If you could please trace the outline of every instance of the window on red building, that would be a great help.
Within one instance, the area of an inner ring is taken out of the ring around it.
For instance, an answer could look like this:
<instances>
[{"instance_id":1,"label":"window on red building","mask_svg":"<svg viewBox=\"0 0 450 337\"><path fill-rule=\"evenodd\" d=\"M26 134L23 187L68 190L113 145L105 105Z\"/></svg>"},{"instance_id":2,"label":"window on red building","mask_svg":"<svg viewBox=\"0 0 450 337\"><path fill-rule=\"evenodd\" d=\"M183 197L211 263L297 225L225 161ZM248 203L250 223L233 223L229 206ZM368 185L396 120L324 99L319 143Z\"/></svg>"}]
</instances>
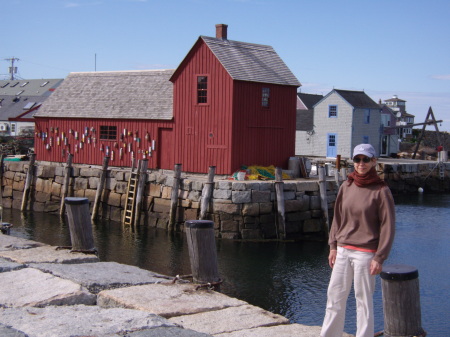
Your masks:
<instances>
[{"instance_id":1,"label":"window on red building","mask_svg":"<svg viewBox=\"0 0 450 337\"><path fill-rule=\"evenodd\" d=\"M270 105L270 88L262 88L262 107L264 107L268 108Z\"/></svg>"},{"instance_id":2,"label":"window on red building","mask_svg":"<svg viewBox=\"0 0 450 337\"><path fill-rule=\"evenodd\" d=\"M100 139L103 140L113 140L117 139L117 127L115 126L100 126Z\"/></svg>"},{"instance_id":3,"label":"window on red building","mask_svg":"<svg viewBox=\"0 0 450 337\"><path fill-rule=\"evenodd\" d=\"M197 103L199 104L203 104L207 103L207 99L208 81L208 77L206 76L198 76L197 79Z\"/></svg>"}]
</instances>

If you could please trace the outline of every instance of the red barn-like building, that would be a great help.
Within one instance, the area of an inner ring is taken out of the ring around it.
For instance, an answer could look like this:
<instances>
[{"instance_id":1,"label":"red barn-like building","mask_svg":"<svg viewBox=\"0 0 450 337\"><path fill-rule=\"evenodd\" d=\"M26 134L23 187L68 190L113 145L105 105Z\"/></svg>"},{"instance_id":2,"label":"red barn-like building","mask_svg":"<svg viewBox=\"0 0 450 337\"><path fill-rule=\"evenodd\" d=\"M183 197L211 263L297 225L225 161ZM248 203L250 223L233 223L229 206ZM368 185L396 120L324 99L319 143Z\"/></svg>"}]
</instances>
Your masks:
<instances>
[{"instance_id":1,"label":"red barn-like building","mask_svg":"<svg viewBox=\"0 0 450 337\"><path fill-rule=\"evenodd\" d=\"M216 174L231 174L242 165L273 165L286 167L289 157L294 155L295 147L296 91L300 83L273 49L269 46L227 40L227 25L216 25L216 38L201 36L176 70L80 73L72 73L45 103L36 116L36 144L37 160L64 162L68 152L74 154L74 163L101 164L103 156L107 154L111 156L111 166L130 166L131 156L149 159L149 168L173 169L174 163L181 163L184 172L206 173L209 166L216 166Z\"/></svg>"}]
</instances>

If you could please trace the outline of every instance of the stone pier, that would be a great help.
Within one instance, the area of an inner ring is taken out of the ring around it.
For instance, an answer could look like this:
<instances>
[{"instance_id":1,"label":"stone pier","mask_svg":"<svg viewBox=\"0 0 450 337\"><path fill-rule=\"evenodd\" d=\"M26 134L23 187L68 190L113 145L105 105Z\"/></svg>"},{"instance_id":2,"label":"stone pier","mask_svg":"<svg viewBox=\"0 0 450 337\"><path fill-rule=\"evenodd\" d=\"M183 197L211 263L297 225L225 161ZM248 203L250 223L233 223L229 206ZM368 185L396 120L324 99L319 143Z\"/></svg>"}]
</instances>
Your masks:
<instances>
[{"instance_id":1,"label":"stone pier","mask_svg":"<svg viewBox=\"0 0 450 337\"><path fill-rule=\"evenodd\" d=\"M287 318L267 311L248 303L205 288L197 289L197 285L180 281L174 282L170 277L135 267L111 262L102 262L94 255L86 255L7 235L0 234L0 282L2 289L0 293L0 335L17 337L72 336L110 337L114 336L145 337L204 337L208 336L235 337L241 336L250 337L294 336L317 337L321 327L291 324Z\"/></svg>"},{"instance_id":2,"label":"stone pier","mask_svg":"<svg viewBox=\"0 0 450 337\"><path fill-rule=\"evenodd\" d=\"M215 236L226 239L241 239L246 240L277 239L277 230L275 224L276 205L274 181L234 181L225 176L216 176L211 200L206 218L215 222ZM286 219L286 230L287 238L297 239L308 238L323 238L325 229L317 178L284 181L284 192ZM168 228L172 187L174 179L172 171L158 170L148 172L143 199L143 208L141 212L141 225L162 228ZM58 214L60 206L64 179L64 167L60 163L37 162L36 175L32 185L29 209L33 211L54 213ZM115 221L121 221L126 198L127 186L130 170L113 167L109 169L99 209L99 217ZM202 194L206 181L206 175L183 173L181 178L175 230L183 230L184 221L198 219ZM26 173L28 169L28 162L5 162L3 182L3 207L20 209L22 201ZM74 167L70 181L69 196L88 198L92 209L101 173L101 167L79 165ZM332 210L337 192L337 187L331 177L327 184L328 207Z\"/></svg>"}]
</instances>

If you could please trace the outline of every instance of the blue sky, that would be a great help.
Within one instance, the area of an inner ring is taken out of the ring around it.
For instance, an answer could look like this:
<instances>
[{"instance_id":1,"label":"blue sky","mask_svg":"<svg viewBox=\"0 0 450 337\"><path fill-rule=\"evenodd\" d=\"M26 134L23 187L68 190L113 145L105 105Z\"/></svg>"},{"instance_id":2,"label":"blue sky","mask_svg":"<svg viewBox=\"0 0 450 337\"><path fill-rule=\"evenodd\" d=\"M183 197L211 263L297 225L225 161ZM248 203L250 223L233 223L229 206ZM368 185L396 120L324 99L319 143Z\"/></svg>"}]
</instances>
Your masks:
<instances>
[{"instance_id":1,"label":"blue sky","mask_svg":"<svg viewBox=\"0 0 450 337\"><path fill-rule=\"evenodd\" d=\"M2 18L0 56L0 78L6 78L9 64L5 59L15 57L20 59L16 64L23 79L64 78L71 72L176 68L200 35L215 36L215 23L228 23L228 38L232 40L271 45L278 53L302 84L301 92L326 95L331 89L363 90L375 101L387 99L395 95L407 101L407 111L416 116L416 122L423 122L430 106L437 119L444 120L439 130L450 131L450 0L412 0L163 0L9 0L2 3ZM426 130L435 130L430 125Z\"/></svg>"}]
</instances>

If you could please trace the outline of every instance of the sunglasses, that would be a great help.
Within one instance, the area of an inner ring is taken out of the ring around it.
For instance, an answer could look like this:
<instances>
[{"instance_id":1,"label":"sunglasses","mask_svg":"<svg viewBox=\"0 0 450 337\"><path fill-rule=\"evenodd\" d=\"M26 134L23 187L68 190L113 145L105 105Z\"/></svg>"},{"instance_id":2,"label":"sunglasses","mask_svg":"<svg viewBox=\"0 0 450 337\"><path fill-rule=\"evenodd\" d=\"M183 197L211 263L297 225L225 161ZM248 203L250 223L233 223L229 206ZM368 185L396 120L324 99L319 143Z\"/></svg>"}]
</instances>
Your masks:
<instances>
[{"instance_id":1,"label":"sunglasses","mask_svg":"<svg viewBox=\"0 0 450 337\"><path fill-rule=\"evenodd\" d=\"M369 163L371 160L371 158L367 157L362 157L364 158L359 157L355 157L354 159L353 157L353 162L356 163L360 163L361 161L361 160L365 163Z\"/></svg>"}]
</instances>

